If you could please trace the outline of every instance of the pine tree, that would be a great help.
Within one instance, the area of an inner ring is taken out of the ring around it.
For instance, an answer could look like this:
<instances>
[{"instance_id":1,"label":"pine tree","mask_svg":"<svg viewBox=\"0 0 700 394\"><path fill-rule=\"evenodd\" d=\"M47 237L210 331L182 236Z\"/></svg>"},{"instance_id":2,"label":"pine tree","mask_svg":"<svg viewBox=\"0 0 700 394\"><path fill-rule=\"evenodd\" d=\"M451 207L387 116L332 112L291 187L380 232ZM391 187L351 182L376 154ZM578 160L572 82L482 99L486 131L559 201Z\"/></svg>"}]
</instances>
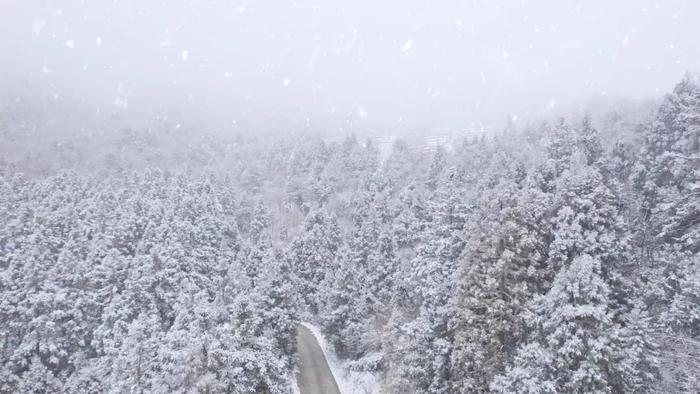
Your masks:
<instances>
[{"instance_id":1,"label":"pine tree","mask_svg":"<svg viewBox=\"0 0 700 394\"><path fill-rule=\"evenodd\" d=\"M692 392L693 383L699 380L697 371L687 363L685 355L697 352L700 323L696 286L697 280L697 254L700 250L700 202L700 170L700 85L696 77L689 74L665 97L652 122L641 132L644 139L638 162L632 172L631 178L635 189L639 196L639 218L635 227L635 239L641 251L642 275L645 287L645 301L650 308L652 317L665 331L655 335L661 339L659 345L662 376L660 383L661 390L671 390L681 392Z\"/></svg>"},{"instance_id":2,"label":"pine tree","mask_svg":"<svg viewBox=\"0 0 700 394\"><path fill-rule=\"evenodd\" d=\"M577 130L578 144L584 155L585 156L587 165L592 165L602 158L604 151L600 139L598 131L593 127L591 119L589 115L586 115L583 120L579 130Z\"/></svg>"},{"instance_id":3,"label":"pine tree","mask_svg":"<svg viewBox=\"0 0 700 394\"><path fill-rule=\"evenodd\" d=\"M325 275L335 260L341 244L340 231L334 217L328 218L323 209L309 214L304 224L304 234L293 241L288 253L291 265L294 269L300 281L300 293L304 298L305 304L314 312L318 312L318 302L319 286L324 280Z\"/></svg>"},{"instance_id":4,"label":"pine tree","mask_svg":"<svg viewBox=\"0 0 700 394\"><path fill-rule=\"evenodd\" d=\"M569 168L569 159L571 158L575 144L575 135L571 128L564 118L560 118L555 126L551 129L546 125L543 126L546 135L548 135L546 149L547 147L547 158L553 165L556 175L559 176L565 169Z\"/></svg>"},{"instance_id":5,"label":"pine tree","mask_svg":"<svg viewBox=\"0 0 700 394\"><path fill-rule=\"evenodd\" d=\"M533 308L535 328L530 344L522 347L515 359L517 363L509 367L503 375L496 377L490 389L496 392L550 393L555 392L624 392L623 377L619 365L623 352L623 344L620 338L620 326L614 322L614 312L609 308L611 292L602 275L601 261L585 254L576 258L557 275L548 293L537 300ZM521 364L524 360L533 361L533 364ZM538 354L537 359L532 359L532 354Z\"/></svg>"},{"instance_id":6,"label":"pine tree","mask_svg":"<svg viewBox=\"0 0 700 394\"><path fill-rule=\"evenodd\" d=\"M455 390L462 392L485 391L492 378L503 369L526 333L525 321L522 316L526 304L537 291L545 275L544 271L548 238L545 226L545 214L547 210L537 192L522 192L511 181L506 181L483 197L481 213L467 226L469 238L460 262L458 291L454 300L456 313L451 322L455 334L455 349L451 358L453 386Z\"/></svg>"}]
</instances>

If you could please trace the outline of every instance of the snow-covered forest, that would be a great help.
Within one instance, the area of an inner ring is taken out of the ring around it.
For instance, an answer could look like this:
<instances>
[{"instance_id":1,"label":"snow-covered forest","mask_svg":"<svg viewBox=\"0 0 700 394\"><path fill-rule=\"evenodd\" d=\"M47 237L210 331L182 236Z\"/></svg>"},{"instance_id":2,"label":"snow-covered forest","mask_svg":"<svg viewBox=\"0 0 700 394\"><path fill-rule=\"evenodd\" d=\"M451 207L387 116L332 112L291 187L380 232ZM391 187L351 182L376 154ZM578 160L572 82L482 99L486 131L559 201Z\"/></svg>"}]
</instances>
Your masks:
<instances>
[{"instance_id":1,"label":"snow-covered forest","mask_svg":"<svg viewBox=\"0 0 700 394\"><path fill-rule=\"evenodd\" d=\"M700 394L700 1L694 0L335 0L0 0L0 394L395 394Z\"/></svg>"},{"instance_id":2,"label":"snow-covered forest","mask_svg":"<svg viewBox=\"0 0 700 394\"><path fill-rule=\"evenodd\" d=\"M315 321L348 368L373 374L386 393L634 393L694 393L700 385L700 83L690 73L653 107L638 111L612 111L548 120L536 126L515 127L434 147L398 139L388 144L352 136L337 140L287 135L272 138L212 136L181 128L167 128L155 120L145 129L107 127L66 136L33 135L52 128L43 110L21 101L4 103L0 124L0 363L0 393L182 392L291 393L297 360L294 336L299 321ZM173 141L187 141L174 150Z\"/></svg>"}]
</instances>

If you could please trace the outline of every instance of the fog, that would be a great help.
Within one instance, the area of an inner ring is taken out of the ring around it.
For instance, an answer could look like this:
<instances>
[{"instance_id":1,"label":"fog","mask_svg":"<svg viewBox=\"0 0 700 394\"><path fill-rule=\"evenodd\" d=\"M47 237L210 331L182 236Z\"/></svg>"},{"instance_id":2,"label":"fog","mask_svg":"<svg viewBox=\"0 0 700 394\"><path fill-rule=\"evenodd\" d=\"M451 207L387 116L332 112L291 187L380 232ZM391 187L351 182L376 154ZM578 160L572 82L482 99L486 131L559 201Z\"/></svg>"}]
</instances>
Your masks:
<instances>
[{"instance_id":1,"label":"fog","mask_svg":"<svg viewBox=\"0 0 700 394\"><path fill-rule=\"evenodd\" d=\"M686 70L697 70L700 59L700 3L696 1L405 1L120 1L1 1L0 21L0 88L6 97L39 97L49 100L75 100L101 114L172 111L234 130L292 129L361 130L383 133L422 130L460 129L501 122L508 116L517 121L536 118L555 110L593 99L656 97L670 90Z\"/></svg>"},{"instance_id":2,"label":"fog","mask_svg":"<svg viewBox=\"0 0 700 394\"><path fill-rule=\"evenodd\" d=\"M443 393L700 393L700 0L188 0L0 0L0 393L263 393L268 394Z\"/></svg>"}]
</instances>

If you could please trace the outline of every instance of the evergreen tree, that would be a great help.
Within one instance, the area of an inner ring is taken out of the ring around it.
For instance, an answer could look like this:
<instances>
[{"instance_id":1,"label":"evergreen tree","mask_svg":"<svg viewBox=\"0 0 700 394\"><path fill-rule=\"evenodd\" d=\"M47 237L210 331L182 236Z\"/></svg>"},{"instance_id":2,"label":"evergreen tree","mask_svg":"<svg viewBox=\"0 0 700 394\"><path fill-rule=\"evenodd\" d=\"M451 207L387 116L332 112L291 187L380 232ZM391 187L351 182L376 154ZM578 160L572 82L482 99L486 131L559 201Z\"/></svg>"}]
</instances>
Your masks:
<instances>
[{"instance_id":1,"label":"evergreen tree","mask_svg":"<svg viewBox=\"0 0 700 394\"><path fill-rule=\"evenodd\" d=\"M460 265L460 284L454 301L457 311L451 323L455 332L455 350L452 355L452 376L454 389L460 392L485 391L492 378L502 370L521 342L526 332L525 321L522 316L526 304L538 291L545 274L545 263L548 238L545 220L547 210L537 192L523 193L512 182L506 181L483 198L481 212L468 227L469 238Z\"/></svg>"},{"instance_id":2,"label":"evergreen tree","mask_svg":"<svg viewBox=\"0 0 700 394\"><path fill-rule=\"evenodd\" d=\"M318 304L319 286L335 260L341 244L340 231L334 217L329 218L322 209L309 214L304 224L304 234L292 242L288 255L292 266L299 277L300 293L304 298L305 304L314 312L318 312Z\"/></svg>"},{"instance_id":3,"label":"evergreen tree","mask_svg":"<svg viewBox=\"0 0 700 394\"><path fill-rule=\"evenodd\" d=\"M536 326L530 343L519 350L514 364L507 369L504 375L498 376L491 386L491 390L497 392L547 393L562 392L627 392L626 382L634 377L624 376L623 362L625 354L623 342L620 338L620 325L615 323L614 313L609 306L611 294L610 288L603 278L600 261L586 254L576 258L556 276L549 292L534 303L532 320Z\"/></svg>"}]
</instances>

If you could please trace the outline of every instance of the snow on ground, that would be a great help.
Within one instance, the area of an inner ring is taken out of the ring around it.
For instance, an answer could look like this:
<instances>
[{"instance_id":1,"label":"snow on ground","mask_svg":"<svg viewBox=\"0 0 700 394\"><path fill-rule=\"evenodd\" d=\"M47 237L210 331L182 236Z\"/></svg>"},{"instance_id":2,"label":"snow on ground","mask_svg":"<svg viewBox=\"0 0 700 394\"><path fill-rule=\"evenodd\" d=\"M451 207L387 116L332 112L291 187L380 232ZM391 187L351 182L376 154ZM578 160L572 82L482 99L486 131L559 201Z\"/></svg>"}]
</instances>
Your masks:
<instances>
[{"instance_id":1,"label":"snow on ground","mask_svg":"<svg viewBox=\"0 0 700 394\"><path fill-rule=\"evenodd\" d=\"M342 394L365 394L380 393L381 391L379 382L376 376L368 372L364 372L352 371L347 368L347 363L339 359L332 347L327 342L318 328L310 323L302 322L301 324L310 330L317 340L325 356L331 371L335 379Z\"/></svg>"},{"instance_id":2,"label":"snow on ground","mask_svg":"<svg viewBox=\"0 0 700 394\"><path fill-rule=\"evenodd\" d=\"M298 385L296 377L296 371L292 376L291 382L292 394L301 394Z\"/></svg>"}]
</instances>

